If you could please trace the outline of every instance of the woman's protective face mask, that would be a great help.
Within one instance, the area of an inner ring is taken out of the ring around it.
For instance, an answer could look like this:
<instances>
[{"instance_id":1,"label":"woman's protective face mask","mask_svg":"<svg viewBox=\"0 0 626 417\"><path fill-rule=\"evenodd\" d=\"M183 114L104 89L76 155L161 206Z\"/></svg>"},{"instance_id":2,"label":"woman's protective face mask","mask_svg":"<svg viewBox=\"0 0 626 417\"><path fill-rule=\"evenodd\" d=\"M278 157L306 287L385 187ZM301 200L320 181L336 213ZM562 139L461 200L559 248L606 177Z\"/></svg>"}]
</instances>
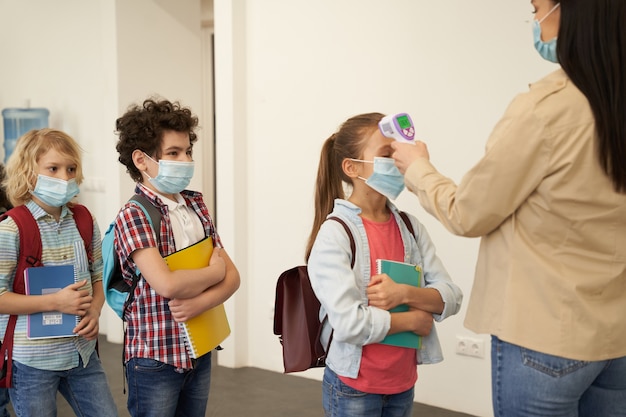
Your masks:
<instances>
[{"instance_id":1,"label":"woman's protective face mask","mask_svg":"<svg viewBox=\"0 0 626 417\"><path fill-rule=\"evenodd\" d=\"M75 179L65 180L51 177L39 174L37 180L35 187L31 194L36 197L45 204L51 207L60 207L68 203L73 197L77 195L80 191Z\"/></svg>"},{"instance_id":2,"label":"woman's protective face mask","mask_svg":"<svg viewBox=\"0 0 626 417\"><path fill-rule=\"evenodd\" d=\"M545 42L541 40L541 23L552 13L561 5L558 3L540 20L533 20L533 30L534 44L535 48L542 57L547 60L554 63L558 63L558 60L556 51L556 47L557 37L554 38L549 41Z\"/></svg>"},{"instance_id":3,"label":"woman's protective face mask","mask_svg":"<svg viewBox=\"0 0 626 417\"><path fill-rule=\"evenodd\" d=\"M159 167L157 176L153 178L145 171L149 181L159 192L166 194L175 194L184 190L189 184L194 173L194 162L173 161L160 159L158 162ZM151 157L144 153L147 158L156 163Z\"/></svg>"},{"instance_id":4,"label":"woman's protective face mask","mask_svg":"<svg viewBox=\"0 0 626 417\"><path fill-rule=\"evenodd\" d=\"M375 157L373 161L368 161L356 159L350 159L357 162L372 163L374 164L373 173L366 179L359 176L358 178L365 181L368 186L383 195L394 201L405 188L404 177L397 168L393 159L384 157Z\"/></svg>"}]
</instances>

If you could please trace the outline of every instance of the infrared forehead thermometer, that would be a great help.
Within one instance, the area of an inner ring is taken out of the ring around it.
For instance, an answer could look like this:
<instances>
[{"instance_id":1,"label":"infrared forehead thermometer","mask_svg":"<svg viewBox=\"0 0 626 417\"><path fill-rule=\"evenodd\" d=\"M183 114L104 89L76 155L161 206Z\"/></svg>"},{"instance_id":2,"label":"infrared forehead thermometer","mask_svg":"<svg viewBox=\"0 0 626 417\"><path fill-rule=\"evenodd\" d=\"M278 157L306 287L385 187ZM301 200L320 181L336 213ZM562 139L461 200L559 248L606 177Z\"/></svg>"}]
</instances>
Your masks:
<instances>
[{"instance_id":1,"label":"infrared forehead thermometer","mask_svg":"<svg viewBox=\"0 0 626 417\"><path fill-rule=\"evenodd\" d=\"M415 138L415 129L411 117L406 113L399 113L397 114L385 116L379 123L379 128L382 134L386 137L395 139L396 141L414 144Z\"/></svg>"}]
</instances>

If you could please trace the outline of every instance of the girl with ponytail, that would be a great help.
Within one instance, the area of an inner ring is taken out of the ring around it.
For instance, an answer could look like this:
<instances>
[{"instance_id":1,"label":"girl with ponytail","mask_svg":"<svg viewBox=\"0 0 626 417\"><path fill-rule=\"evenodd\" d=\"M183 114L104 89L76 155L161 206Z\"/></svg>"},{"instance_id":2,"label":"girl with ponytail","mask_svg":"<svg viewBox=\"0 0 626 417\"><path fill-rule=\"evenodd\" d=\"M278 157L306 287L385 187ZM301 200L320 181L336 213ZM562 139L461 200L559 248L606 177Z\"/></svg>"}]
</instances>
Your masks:
<instances>
[{"instance_id":1,"label":"girl with ponytail","mask_svg":"<svg viewBox=\"0 0 626 417\"><path fill-rule=\"evenodd\" d=\"M347 120L325 142L322 148L316 184L314 221L306 252L309 275L313 289L321 304L320 318L327 315L328 319L322 334L322 345L327 346L332 331L332 341L327 355L323 383L323 404L326 417L411 417L418 363L436 363L443 360L433 321L439 321L458 312L462 298L461 291L452 281L436 254L434 245L424 227L415 217L407 215L414 233L410 231L392 201L404 188L403 178L391 159L391 140L383 136L377 126L383 115L379 113L369 113L355 116ZM397 284L387 274L376 274L376 259L387 259L421 266L423 271L421 287ZM421 349L394 346L380 343L386 336L401 332L413 332L423 337ZM327 220L329 216L338 217L348 226L356 245L354 259L346 231L338 221ZM408 305L409 311L393 313L387 311L402 304Z\"/></svg>"}]
</instances>

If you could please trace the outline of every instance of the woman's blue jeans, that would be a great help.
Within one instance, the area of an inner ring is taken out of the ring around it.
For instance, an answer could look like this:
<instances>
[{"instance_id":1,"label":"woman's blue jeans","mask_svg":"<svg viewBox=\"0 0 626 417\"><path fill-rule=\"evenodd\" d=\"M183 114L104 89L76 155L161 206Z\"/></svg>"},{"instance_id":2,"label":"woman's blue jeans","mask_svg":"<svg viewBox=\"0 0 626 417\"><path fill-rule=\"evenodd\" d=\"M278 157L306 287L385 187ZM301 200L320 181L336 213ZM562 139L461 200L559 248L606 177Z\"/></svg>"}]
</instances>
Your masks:
<instances>
[{"instance_id":1,"label":"woman's blue jeans","mask_svg":"<svg viewBox=\"0 0 626 417\"><path fill-rule=\"evenodd\" d=\"M186 416L205 416L209 393L211 372L211 351L197 359L194 369L182 371L170 365L148 358L131 358L126 365L126 371L128 386L128 394L127 405L129 413L134 417L163 417Z\"/></svg>"},{"instance_id":2,"label":"woman's blue jeans","mask_svg":"<svg viewBox=\"0 0 626 417\"><path fill-rule=\"evenodd\" d=\"M79 365L75 368L64 371L57 371L41 370L13 361L13 374L12 379L13 387L9 389L12 406L17 416L53 417L57 415L57 391L59 391L67 401L77 416L82 417L116 417L118 413L107 382L107 378L95 351L90 358L87 366L83 367L83 361L79 359Z\"/></svg>"},{"instance_id":3,"label":"woman's blue jeans","mask_svg":"<svg viewBox=\"0 0 626 417\"><path fill-rule=\"evenodd\" d=\"M365 393L354 389L343 383L336 374L326 366L322 384L322 395L325 417L411 417L414 395L414 389L412 388L402 393L390 395L374 394Z\"/></svg>"},{"instance_id":4,"label":"woman's blue jeans","mask_svg":"<svg viewBox=\"0 0 626 417\"><path fill-rule=\"evenodd\" d=\"M499 417L621 417L626 416L626 357L609 360L589 362L568 359L541 353L508 343L492 336L491 356L492 364L492 389L494 416Z\"/></svg>"}]
</instances>

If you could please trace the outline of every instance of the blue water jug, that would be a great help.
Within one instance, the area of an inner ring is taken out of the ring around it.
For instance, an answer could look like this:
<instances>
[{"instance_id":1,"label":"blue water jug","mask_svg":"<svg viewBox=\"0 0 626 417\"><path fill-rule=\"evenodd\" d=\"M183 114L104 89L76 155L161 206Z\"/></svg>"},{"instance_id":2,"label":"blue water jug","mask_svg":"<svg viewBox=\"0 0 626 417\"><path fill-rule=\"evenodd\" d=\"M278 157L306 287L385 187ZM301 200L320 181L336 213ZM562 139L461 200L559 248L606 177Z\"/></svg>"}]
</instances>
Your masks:
<instances>
[{"instance_id":1,"label":"blue water jug","mask_svg":"<svg viewBox=\"0 0 626 417\"><path fill-rule=\"evenodd\" d=\"M2 112L4 127L4 161L5 165L15 147L17 140L24 134L31 130L44 128L48 127L48 123L49 111L44 108L5 108Z\"/></svg>"}]
</instances>

